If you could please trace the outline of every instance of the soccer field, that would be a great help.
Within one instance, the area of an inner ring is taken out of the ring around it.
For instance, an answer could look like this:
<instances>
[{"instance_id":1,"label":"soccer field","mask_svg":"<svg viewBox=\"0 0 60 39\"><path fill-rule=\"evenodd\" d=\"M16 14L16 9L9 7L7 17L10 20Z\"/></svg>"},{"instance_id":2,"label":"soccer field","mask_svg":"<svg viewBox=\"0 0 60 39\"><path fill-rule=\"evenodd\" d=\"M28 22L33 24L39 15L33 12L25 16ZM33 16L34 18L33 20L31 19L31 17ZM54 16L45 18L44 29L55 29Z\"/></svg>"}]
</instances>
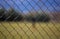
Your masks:
<instances>
[{"instance_id":1,"label":"soccer field","mask_svg":"<svg viewBox=\"0 0 60 39\"><path fill-rule=\"evenodd\" d=\"M32 25L32 23L26 22L0 22L0 39L60 39L60 23L51 23L53 22L45 23L35 23L35 29Z\"/></svg>"}]
</instances>

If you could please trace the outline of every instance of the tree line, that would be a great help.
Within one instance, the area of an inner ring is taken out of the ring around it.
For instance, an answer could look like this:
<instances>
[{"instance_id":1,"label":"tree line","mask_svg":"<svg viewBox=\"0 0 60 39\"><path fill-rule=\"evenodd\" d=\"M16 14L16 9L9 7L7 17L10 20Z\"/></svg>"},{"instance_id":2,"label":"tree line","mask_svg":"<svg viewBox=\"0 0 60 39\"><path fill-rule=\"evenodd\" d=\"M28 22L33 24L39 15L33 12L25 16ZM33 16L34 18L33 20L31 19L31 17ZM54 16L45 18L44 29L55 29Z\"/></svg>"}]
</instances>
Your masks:
<instances>
[{"instance_id":1,"label":"tree line","mask_svg":"<svg viewBox=\"0 0 60 39\"><path fill-rule=\"evenodd\" d=\"M3 9L0 9L0 21L23 21L36 22L49 22L50 20L50 18L48 14L39 14L31 15L23 16L21 13L17 12L13 9L12 9L9 11L8 12Z\"/></svg>"}]
</instances>

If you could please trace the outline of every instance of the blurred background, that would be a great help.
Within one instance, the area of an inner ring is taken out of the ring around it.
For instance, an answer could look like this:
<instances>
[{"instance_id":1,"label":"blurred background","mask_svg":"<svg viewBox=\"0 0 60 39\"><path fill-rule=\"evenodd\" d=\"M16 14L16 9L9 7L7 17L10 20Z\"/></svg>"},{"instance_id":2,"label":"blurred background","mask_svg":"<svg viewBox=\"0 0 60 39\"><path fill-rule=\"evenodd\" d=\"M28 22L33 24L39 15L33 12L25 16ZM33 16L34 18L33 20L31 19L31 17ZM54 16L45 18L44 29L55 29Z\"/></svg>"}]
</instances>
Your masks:
<instances>
[{"instance_id":1,"label":"blurred background","mask_svg":"<svg viewBox=\"0 0 60 39\"><path fill-rule=\"evenodd\" d=\"M0 0L0 36L1 34L0 39L60 39L60 0Z\"/></svg>"}]
</instances>

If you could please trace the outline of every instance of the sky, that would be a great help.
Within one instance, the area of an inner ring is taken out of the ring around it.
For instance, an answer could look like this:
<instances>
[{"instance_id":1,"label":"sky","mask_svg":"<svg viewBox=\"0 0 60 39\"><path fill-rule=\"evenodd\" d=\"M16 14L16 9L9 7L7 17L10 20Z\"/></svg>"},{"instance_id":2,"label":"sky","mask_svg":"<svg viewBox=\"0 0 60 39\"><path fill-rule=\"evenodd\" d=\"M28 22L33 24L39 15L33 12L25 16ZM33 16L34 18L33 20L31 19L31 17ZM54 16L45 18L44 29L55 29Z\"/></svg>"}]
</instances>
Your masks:
<instances>
[{"instance_id":1,"label":"sky","mask_svg":"<svg viewBox=\"0 0 60 39\"><path fill-rule=\"evenodd\" d=\"M10 8L12 8L16 10L20 11L24 13L27 13L32 11L36 11L43 12L41 11L50 12L58 11L59 13L60 9L60 0L0 0L0 5L1 3L0 8L1 6L1 5L7 10Z\"/></svg>"}]
</instances>

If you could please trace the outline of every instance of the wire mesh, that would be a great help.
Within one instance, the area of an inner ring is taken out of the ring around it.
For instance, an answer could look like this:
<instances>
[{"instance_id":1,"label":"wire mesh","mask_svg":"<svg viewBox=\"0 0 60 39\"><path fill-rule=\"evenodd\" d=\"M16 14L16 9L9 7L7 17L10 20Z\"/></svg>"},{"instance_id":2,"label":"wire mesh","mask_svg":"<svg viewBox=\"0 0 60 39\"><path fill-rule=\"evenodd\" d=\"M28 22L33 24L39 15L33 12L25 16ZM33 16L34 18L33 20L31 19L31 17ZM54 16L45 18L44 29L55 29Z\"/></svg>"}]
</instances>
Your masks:
<instances>
[{"instance_id":1,"label":"wire mesh","mask_svg":"<svg viewBox=\"0 0 60 39\"><path fill-rule=\"evenodd\" d=\"M0 3L0 39L60 39L60 6L58 2L56 1L58 0L1 0Z\"/></svg>"}]
</instances>

